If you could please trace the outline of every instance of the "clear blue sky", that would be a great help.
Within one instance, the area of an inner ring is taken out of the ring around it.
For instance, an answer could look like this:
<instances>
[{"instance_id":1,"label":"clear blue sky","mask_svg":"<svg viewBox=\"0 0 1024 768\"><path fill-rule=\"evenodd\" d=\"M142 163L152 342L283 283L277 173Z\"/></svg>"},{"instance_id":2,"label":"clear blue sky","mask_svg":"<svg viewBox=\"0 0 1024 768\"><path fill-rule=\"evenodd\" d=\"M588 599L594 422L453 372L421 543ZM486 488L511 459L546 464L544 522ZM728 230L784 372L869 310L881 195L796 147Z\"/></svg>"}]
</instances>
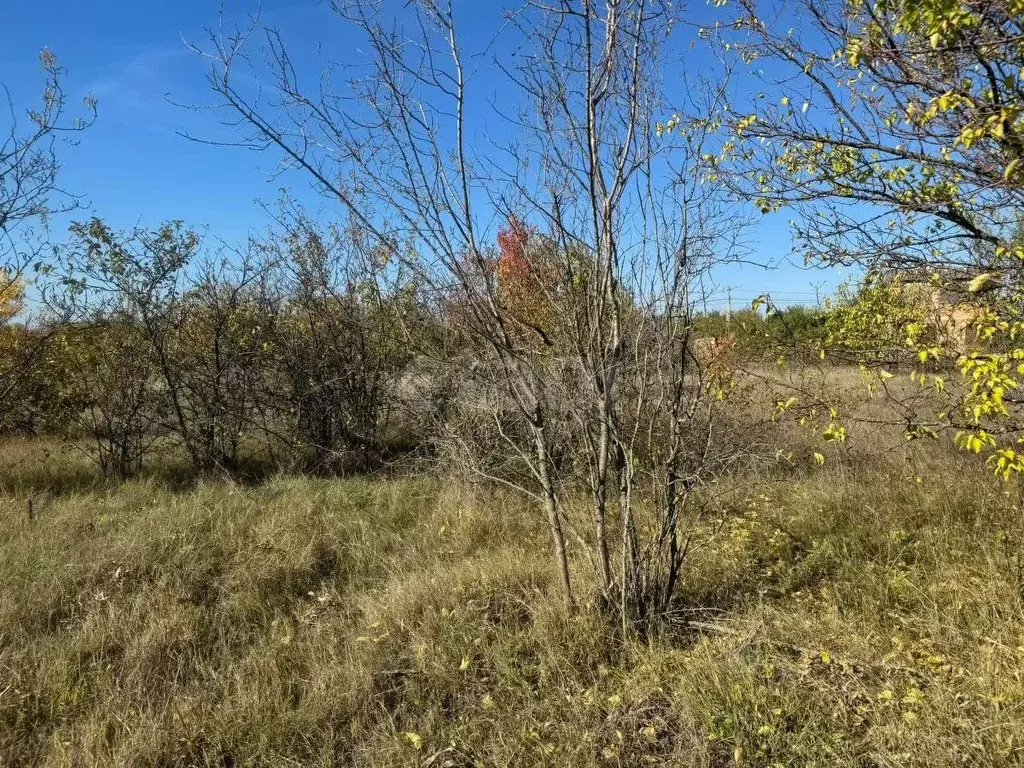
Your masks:
<instances>
[{"instance_id":1,"label":"clear blue sky","mask_svg":"<svg viewBox=\"0 0 1024 768\"><path fill-rule=\"evenodd\" d=\"M42 86L37 57L39 49L47 45L69 71L67 83L73 110L87 92L98 98L98 120L76 146L64 150L64 185L85 195L87 207L77 218L96 213L116 226L153 225L167 219L181 219L235 242L267 221L256 201L274 202L283 186L302 201L317 204L305 178L297 175L274 176L274 156L239 149L202 145L180 137L179 130L203 136L231 136L218 125L223 113L185 110L174 103L201 104L212 102L205 81L206 66L182 41L202 41L206 28L218 24L218 0L52 0L48 3L11 3L5 8L0 59L0 81L10 89L17 104L31 104ZM280 29L294 50L314 55L321 44L337 59L351 53L358 44L325 4L312 0L262 0L262 22ZM722 288L717 303L724 305L725 287L730 285L737 306L770 289L783 304L813 297L813 285L825 281L830 288L841 276L785 266L769 272L750 267L726 267L717 278ZM499 0L455 0L461 27L469 42L489 40L501 13ZM750 235L761 261L784 259L791 249L786 212L766 217ZM240 20L257 8L257 0L230 0L225 10L230 19ZM500 87L499 79L482 72L483 90ZM67 221L53 223L58 238Z\"/></svg>"}]
</instances>

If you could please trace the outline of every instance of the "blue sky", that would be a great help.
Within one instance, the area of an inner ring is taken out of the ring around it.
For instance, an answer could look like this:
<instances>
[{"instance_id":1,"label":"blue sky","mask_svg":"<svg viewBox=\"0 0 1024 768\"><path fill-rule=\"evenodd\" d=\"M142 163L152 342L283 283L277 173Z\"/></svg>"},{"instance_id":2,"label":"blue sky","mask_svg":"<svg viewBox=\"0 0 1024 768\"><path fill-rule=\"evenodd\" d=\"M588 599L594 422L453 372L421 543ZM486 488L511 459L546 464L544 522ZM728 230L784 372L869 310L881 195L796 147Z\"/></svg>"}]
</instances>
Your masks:
<instances>
[{"instance_id":1,"label":"blue sky","mask_svg":"<svg viewBox=\"0 0 1024 768\"><path fill-rule=\"evenodd\" d=\"M67 86L74 110L87 92L98 99L98 122L80 137L80 144L63 150L64 185L87 197L88 208L118 226L152 225L166 219L179 218L230 239L241 237L263 220L255 199L274 199L281 184L301 185L302 179L273 179L271 159L236 149L205 146L180 137L179 130L212 136L217 130L218 115L184 109L171 103L208 104L204 62L188 50L183 40L202 40L205 27L218 23L218 4L207 0L179 0L175 2L128 2L120 0L58 1L50 4L18 3L6 11L5 45L0 48L0 72L18 103L31 103L42 83L36 58L40 48L47 45L69 71ZM273 0L264 4L263 18L304 23L328 12L317 4Z\"/></svg>"},{"instance_id":2,"label":"blue sky","mask_svg":"<svg viewBox=\"0 0 1024 768\"><path fill-rule=\"evenodd\" d=\"M139 1L117 0L53 0L49 3L12 3L5 11L3 44L0 48L0 81L10 89L17 104L30 104L42 86L36 55L47 45L69 71L67 86L73 110L87 92L98 98L98 122L81 136L80 144L63 150L65 187L85 195L86 208L77 214L78 219L95 212L116 226L153 225L167 219L182 219L228 241L238 241L268 221L257 201L273 202L283 186L309 205L322 206L301 175L275 175L273 155L200 144L181 137L179 131L208 137L231 137L231 133L218 122L227 116L212 110L187 110L176 104L208 105L212 99L205 82L206 66L183 41L203 42L206 28L218 24L219 4L216 0ZM262 22L279 28L293 49L314 59L320 45L336 59L357 52L358 42L324 4L311 0L264 0L259 8ZM814 300L815 285L834 286L841 276L834 272L809 271L786 265L770 272L751 267L728 267L717 276L720 287L714 302L724 307L728 286L738 307L768 289L783 303ZM481 44L490 39L501 12L497 0L456 0L456 8L467 43ZM750 236L760 261L777 261L789 255L790 243L786 212L763 218ZM225 8L228 19L241 20L258 8L256 0L231 0ZM501 88L501 81L481 63L476 76L482 81L477 95ZM53 233L59 238L68 221L56 220ZM479 136L494 127L482 122L475 127Z\"/></svg>"}]
</instances>

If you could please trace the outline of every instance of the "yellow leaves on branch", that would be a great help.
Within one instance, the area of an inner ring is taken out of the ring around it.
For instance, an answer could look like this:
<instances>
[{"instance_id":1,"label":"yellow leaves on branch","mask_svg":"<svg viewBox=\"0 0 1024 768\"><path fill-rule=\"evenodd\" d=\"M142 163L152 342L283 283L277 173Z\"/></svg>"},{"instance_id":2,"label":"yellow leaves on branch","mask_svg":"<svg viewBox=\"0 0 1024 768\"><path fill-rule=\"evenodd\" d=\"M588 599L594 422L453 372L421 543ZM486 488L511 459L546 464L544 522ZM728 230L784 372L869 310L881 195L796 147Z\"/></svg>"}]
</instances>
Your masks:
<instances>
[{"instance_id":1,"label":"yellow leaves on branch","mask_svg":"<svg viewBox=\"0 0 1024 768\"><path fill-rule=\"evenodd\" d=\"M847 438L847 433L846 428L833 422L826 427L823 433L824 439L829 442L846 442Z\"/></svg>"},{"instance_id":2,"label":"yellow leaves on branch","mask_svg":"<svg viewBox=\"0 0 1024 768\"><path fill-rule=\"evenodd\" d=\"M656 123L655 129L656 135L660 138L667 134L672 134L680 124L680 119L678 115L674 114L668 121L663 123L661 122Z\"/></svg>"},{"instance_id":3,"label":"yellow leaves on branch","mask_svg":"<svg viewBox=\"0 0 1024 768\"><path fill-rule=\"evenodd\" d=\"M977 142L985 138L1005 140L1010 133L1015 140L1019 138L1018 127L1021 115L1020 107L1004 107L994 114L981 113L979 119L965 125L954 143L961 145L966 149L970 149ZM1004 178L1010 179L1018 166L1014 165L1008 172L1004 171Z\"/></svg>"},{"instance_id":4,"label":"yellow leaves on branch","mask_svg":"<svg viewBox=\"0 0 1024 768\"><path fill-rule=\"evenodd\" d=\"M981 292L985 287L991 283L994 278L993 274L989 272L979 274L970 281L968 288L969 293L975 294Z\"/></svg>"},{"instance_id":5,"label":"yellow leaves on branch","mask_svg":"<svg viewBox=\"0 0 1024 768\"><path fill-rule=\"evenodd\" d=\"M985 430L963 431L956 434L955 443L963 449L978 454L987 451L991 452L986 462L996 475L1006 481L1012 476L1024 471L1024 454L1009 446L999 447L995 438ZM1022 442L1019 438L1017 444Z\"/></svg>"},{"instance_id":6,"label":"yellow leaves on branch","mask_svg":"<svg viewBox=\"0 0 1024 768\"><path fill-rule=\"evenodd\" d=\"M0 322L6 322L18 314L23 309L26 283L19 277L12 277L4 270L0 268Z\"/></svg>"},{"instance_id":7,"label":"yellow leaves on branch","mask_svg":"<svg viewBox=\"0 0 1024 768\"><path fill-rule=\"evenodd\" d=\"M751 114L738 121L735 128L737 135L741 135L753 126L757 120L757 115Z\"/></svg>"}]
</instances>

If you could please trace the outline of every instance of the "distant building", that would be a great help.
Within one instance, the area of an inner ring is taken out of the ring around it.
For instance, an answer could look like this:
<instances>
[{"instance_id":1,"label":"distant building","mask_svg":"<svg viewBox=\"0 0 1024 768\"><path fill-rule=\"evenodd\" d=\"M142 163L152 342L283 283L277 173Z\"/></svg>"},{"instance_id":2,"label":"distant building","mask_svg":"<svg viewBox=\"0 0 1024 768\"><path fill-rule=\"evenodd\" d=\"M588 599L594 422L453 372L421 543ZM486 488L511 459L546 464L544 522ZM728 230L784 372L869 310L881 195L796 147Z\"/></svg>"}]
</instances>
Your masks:
<instances>
[{"instance_id":1,"label":"distant building","mask_svg":"<svg viewBox=\"0 0 1024 768\"><path fill-rule=\"evenodd\" d=\"M894 278L902 291L920 301L924 312L924 320L936 334L938 343L952 353L965 354L978 351L983 344L979 334L979 321L985 316L985 309L967 289L973 275L964 271L940 273L938 281L928 275L911 272L901 273Z\"/></svg>"}]
</instances>

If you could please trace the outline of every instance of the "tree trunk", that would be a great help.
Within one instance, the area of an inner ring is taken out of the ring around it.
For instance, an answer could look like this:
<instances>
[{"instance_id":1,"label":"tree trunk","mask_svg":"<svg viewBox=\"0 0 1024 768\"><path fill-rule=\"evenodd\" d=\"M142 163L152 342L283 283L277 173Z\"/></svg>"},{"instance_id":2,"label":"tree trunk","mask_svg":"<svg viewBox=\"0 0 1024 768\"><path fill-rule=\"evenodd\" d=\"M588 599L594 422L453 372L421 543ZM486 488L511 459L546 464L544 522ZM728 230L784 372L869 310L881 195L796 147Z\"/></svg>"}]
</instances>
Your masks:
<instances>
[{"instance_id":1,"label":"tree trunk","mask_svg":"<svg viewBox=\"0 0 1024 768\"><path fill-rule=\"evenodd\" d=\"M549 469L549 458L545 438L539 427L535 427L535 442L540 480L544 495L544 504L552 537L557 570L567 608L571 611L575 611L576 605L572 589L564 534L558 509L556 493Z\"/></svg>"}]
</instances>

